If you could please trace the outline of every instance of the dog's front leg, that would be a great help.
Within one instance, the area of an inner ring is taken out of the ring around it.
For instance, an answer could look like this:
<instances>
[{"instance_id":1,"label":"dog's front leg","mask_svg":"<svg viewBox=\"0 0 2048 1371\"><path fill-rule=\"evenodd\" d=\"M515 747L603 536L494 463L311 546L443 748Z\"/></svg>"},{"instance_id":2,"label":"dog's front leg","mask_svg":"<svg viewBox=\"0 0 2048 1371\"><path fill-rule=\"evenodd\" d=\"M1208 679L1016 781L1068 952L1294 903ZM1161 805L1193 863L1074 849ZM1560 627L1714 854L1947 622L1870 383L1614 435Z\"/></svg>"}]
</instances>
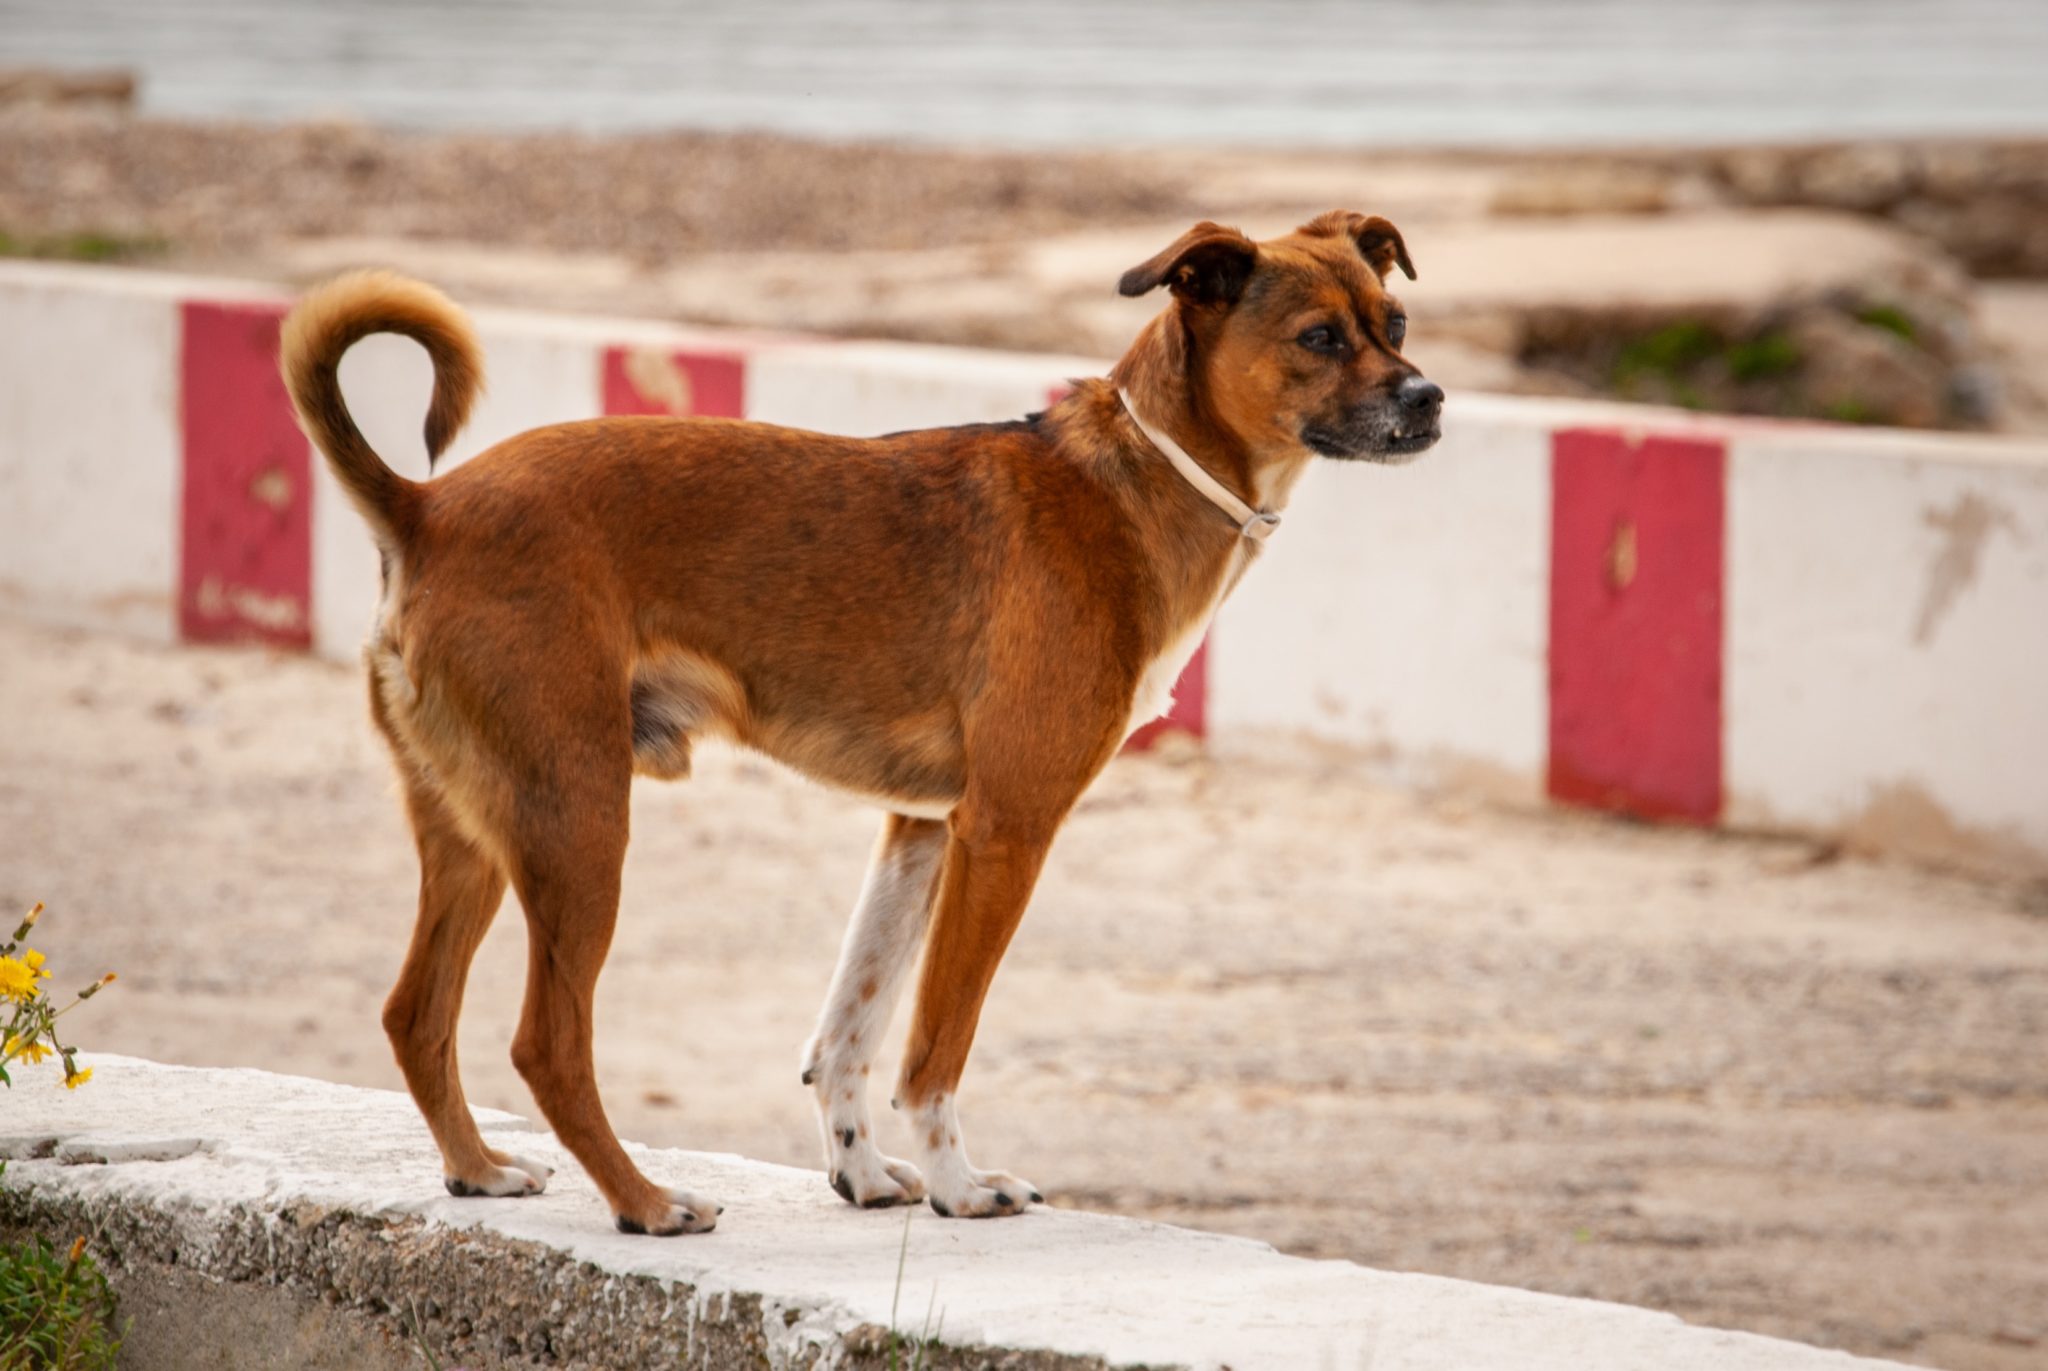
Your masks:
<instances>
[{"instance_id":1,"label":"dog's front leg","mask_svg":"<svg viewBox=\"0 0 2048 1371\"><path fill-rule=\"evenodd\" d=\"M930 940L922 970L916 1011L898 1090L898 1105L908 1112L924 1166L931 1206L944 1217L980 1217L1013 1214L1044 1198L1030 1182L1006 1173L979 1171L969 1164L955 1106L955 1095L989 984L1026 906L1052 837L1052 826L1019 828L976 821L972 814L956 813L941 877Z\"/></svg>"},{"instance_id":2,"label":"dog's front leg","mask_svg":"<svg viewBox=\"0 0 2048 1371\"><path fill-rule=\"evenodd\" d=\"M945 822L888 815L849 927L816 1032L804 1051L803 1081L815 1089L831 1185L845 1200L867 1208L918 1202L926 1191L914 1165L882 1155L873 1139L867 1100L868 1077L906 974L915 957L926 928L946 838Z\"/></svg>"}]
</instances>

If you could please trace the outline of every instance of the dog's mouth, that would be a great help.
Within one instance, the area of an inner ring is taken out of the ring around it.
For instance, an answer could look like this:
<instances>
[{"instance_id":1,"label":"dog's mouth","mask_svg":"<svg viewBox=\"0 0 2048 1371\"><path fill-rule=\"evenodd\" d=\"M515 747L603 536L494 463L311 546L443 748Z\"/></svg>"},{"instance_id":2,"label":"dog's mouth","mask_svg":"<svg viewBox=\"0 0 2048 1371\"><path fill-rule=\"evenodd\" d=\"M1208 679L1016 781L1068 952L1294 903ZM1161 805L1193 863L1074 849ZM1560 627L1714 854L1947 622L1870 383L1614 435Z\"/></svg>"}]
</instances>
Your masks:
<instances>
[{"instance_id":1,"label":"dog's mouth","mask_svg":"<svg viewBox=\"0 0 2048 1371\"><path fill-rule=\"evenodd\" d=\"M1409 461L1436 444L1442 435L1436 415L1395 418L1376 418L1370 422L1337 428L1312 425L1302 431L1303 443L1319 455L1335 459L1373 461L1392 465Z\"/></svg>"},{"instance_id":2,"label":"dog's mouth","mask_svg":"<svg viewBox=\"0 0 2048 1371\"><path fill-rule=\"evenodd\" d=\"M1427 425L1407 430L1398 427L1391 431L1383 443L1368 455L1392 462L1406 460L1418 455L1434 445L1441 438L1441 428L1432 420Z\"/></svg>"}]
</instances>

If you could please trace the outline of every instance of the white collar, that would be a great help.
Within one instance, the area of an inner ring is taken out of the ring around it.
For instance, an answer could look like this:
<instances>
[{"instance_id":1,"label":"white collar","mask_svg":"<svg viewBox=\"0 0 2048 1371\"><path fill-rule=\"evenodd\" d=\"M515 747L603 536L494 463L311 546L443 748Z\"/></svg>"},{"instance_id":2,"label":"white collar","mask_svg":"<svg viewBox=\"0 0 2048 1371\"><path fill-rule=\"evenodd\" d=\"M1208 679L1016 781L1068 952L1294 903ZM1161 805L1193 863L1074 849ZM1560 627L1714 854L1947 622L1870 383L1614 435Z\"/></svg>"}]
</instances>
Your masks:
<instances>
[{"instance_id":1,"label":"white collar","mask_svg":"<svg viewBox=\"0 0 2048 1371\"><path fill-rule=\"evenodd\" d=\"M1256 542L1263 542L1279 525L1281 515L1269 510L1256 510L1226 488L1167 435L1151 426L1138 413L1127 391L1119 388L1118 393L1121 403L1139 430L1169 461L1188 483L1229 516L1238 527L1242 536Z\"/></svg>"}]
</instances>

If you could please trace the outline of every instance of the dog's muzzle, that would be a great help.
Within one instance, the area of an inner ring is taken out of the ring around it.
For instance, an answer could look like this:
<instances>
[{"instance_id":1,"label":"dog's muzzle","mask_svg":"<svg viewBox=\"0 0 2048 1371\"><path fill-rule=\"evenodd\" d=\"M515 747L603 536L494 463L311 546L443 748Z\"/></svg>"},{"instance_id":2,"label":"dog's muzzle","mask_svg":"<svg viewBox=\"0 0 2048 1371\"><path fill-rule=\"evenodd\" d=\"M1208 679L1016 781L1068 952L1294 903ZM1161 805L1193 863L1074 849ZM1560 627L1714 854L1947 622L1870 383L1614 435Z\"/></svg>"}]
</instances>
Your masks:
<instances>
[{"instance_id":1,"label":"dog's muzzle","mask_svg":"<svg viewBox=\"0 0 2048 1371\"><path fill-rule=\"evenodd\" d=\"M1312 424L1303 431L1303 443L1319 454L1333 458L1377 461L1394 464L1410 460L1435 444L1441 435L1440 417L1444 394L1441 387L1416 374L1404 378L1391 395L1353 413L1339 426Z\"/></svg>"}]
</instances>

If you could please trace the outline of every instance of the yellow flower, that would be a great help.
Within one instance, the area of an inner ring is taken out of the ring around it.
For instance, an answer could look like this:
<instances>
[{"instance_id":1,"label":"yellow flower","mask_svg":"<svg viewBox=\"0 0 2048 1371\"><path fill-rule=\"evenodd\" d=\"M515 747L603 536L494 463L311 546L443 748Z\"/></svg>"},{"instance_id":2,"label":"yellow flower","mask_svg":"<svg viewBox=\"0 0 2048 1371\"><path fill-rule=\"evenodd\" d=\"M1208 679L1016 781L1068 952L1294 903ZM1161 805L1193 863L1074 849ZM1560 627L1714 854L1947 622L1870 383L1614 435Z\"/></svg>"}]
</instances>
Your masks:
<instances>
[{"instance_id":1,"label":"yellow flower","mask_svg":"<svg viewBox=\"0 0 2048 1371\"><path fill-rule=\"evenodd\" d=\"M23 951L22 958L29 970L42 979L47 979L52 975L45 967L45 956L36 950L29 947Z\"/></svg>"},{"instance_id":2,"label":"yellow flower","mask_svg":"<svg viewBox=\"0 0 2048 1371\"><path fill-rule=\"evenodd\" d=\"M87 1067L65 1076L65 1084L67 1089L74 1089L90 1080L93 1074L93 1068Z\"/></svg>"},{"instance_id":3,"label":"yellow flower","mask_svg":"<svg viewBox=\"0 0 2048 1371\"><path fill-rule=\"evenodd\" d=\"M13 957L0 957L0 999L25 999L33 993L37 977L32 967Z\"/></svg>"},{"instance_id":4,"label":"yellow flower","mask_svg":"<svg viewBox=\"0 0 2048 1371\"><path fill-rule=\"evenodd\" d=\"M9 1059L18 1059L30 1065L36 1064L51 1055L51 1049L44 1043L33 1040L24 1041L17 1035L9 1035L0 1051L0 1056Z\"/></svg>"}]
</instances>

